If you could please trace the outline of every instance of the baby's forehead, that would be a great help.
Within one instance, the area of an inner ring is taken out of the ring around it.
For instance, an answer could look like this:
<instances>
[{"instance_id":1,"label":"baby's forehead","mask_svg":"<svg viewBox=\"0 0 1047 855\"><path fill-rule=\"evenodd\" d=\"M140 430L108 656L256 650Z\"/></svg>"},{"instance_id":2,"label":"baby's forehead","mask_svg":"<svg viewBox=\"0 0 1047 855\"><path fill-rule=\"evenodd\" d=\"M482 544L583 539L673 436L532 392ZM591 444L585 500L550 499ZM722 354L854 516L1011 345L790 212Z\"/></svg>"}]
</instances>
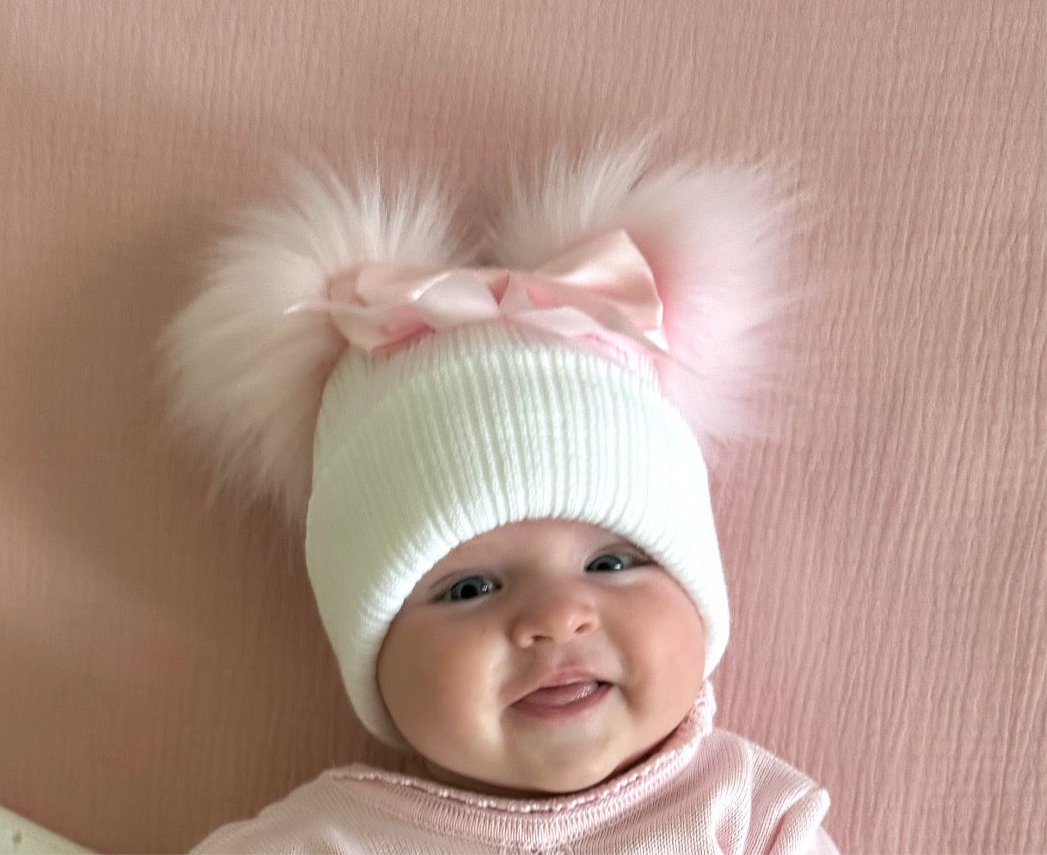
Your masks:
<instances>
[{"instance_id":1,"label":"baby's forehead","mask_svg":"<svg viewBox=\"0 0 1047 855\"><path fill-rule=\"evenodd\" d=\"M567 558L572 555L583 555L608 545L628 543L626 539L608 529L581 521L560 519L529 519L506 524L479 535L457 546L433 566L433 571L477 560L486 561L545 556Z\"/></svg>"}]
</instances>

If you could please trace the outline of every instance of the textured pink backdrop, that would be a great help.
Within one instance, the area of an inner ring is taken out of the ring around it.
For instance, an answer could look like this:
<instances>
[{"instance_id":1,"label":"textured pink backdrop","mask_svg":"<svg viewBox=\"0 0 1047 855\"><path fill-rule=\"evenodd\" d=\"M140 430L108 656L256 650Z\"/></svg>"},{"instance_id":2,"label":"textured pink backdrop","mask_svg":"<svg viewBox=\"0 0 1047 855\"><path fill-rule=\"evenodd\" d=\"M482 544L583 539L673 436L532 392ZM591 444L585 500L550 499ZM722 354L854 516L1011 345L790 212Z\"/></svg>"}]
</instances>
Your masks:
<instances>
[{"instance_id":1,"label":"textured pink backdrop","mask_svg":"<svg viewBox=\"0 0 1047 855\"><path fill-rule=\"evenodd\" d=\"M345 169L359 156L393 174L407 163L441 171L464 194L463 231L492 211L514 158L523 162L555 145L656 129L660 158L776 157L794 167L815 213L805 250L820 299L809 304L797 333L810 354L796 402L781 413L787 442L738 452L715 489L737 622L718 680L722 724L769 746L822 781L835 796L827 826L845 852L1047 852L1047 270L1044 167L1047 6L1041 2L552 2L131 2L7 0L0 12L0 803L99 851L180 851L222 822L251 813L329 765L375 753L353 724L312 603L299 553L262 510L242 514L222 500L208 507L205 474L163 435L152 379L154 336L187 294L191 259L223 209L267 187L281 154L319 152Z\"/></svg>"}]
</instances>

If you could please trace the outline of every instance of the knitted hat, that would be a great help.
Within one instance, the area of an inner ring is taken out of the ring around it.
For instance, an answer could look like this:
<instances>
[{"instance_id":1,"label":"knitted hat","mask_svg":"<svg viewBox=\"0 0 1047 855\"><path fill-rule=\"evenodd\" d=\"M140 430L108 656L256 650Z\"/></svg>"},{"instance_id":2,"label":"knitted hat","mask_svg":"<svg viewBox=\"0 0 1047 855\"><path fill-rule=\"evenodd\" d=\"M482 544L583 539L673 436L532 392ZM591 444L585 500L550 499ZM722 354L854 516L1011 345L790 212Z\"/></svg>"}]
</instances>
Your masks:
<instances>
[{"instance_id":1,"label":"knitted hat","mask_svg":"<svg viewBox=\"0 0 1047 855\"><path fill-rule=\"evenodd\" d=\"M706 637L705 676L717 665L727 642L729 614L704 462L719 443L751 431L749 402L766 379L767 321L786 303L774 278L780 214L766 177L751 171L696 171L679 166L645 177L641 152L554 161L541 184L517 191L489 246L498 266L468 267L449 237L450 210L435 191L413 182L389 198L374 183L349 192L335 177L296 173L283 200L241 214L232 233L216 244L200 294L172 322L163 339L174 417L210 454L219 479L281 502L293 522L304 525L308 574L353 707L368 730L391 743L399 739L378 692L375 664L386 630L419 579L456 546L507 523L552 517L602 526L638 545L677 579L699 609Z\"/></svg>"}]
</instances>

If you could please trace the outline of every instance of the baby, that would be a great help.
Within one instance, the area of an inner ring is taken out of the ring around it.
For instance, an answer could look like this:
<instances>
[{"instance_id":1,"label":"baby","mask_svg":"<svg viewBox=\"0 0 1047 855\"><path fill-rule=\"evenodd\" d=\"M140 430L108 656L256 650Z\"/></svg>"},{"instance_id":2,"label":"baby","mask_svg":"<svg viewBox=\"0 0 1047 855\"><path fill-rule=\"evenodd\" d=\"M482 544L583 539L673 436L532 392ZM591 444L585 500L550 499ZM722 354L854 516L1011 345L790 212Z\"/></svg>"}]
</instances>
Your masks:
<instances>
[{"instance_id":1,"label":"baby","mask_svg":"<svg viewBox=\"0 0 1047 855\"><path fill-rule=\"evenodd\" d=\"M715 706L709 678L728 642L728 607L709 494L706 458L715 447L750 428L749 402L767 374L768 322L784 304L774 272L781 214L765 179L756 173L675 168L645 176L642 152L601 153L580 161L556 160L539 186L519 188L487 251L498 266L470 267L451 241L448 210L436 192L414 184L389 199L366 184L352 194L333 178L297 174L284 201L245 213L212 256L203 290L170 326L163 341L175 417L211 455L219 477L281 502L293 522L304 527L308 574L354 710L369 732L420 757L427 775L415 777L359 764L327 771L255 817L217 829L194 852L641 853L835 853L821 822L830 802L824 790L769 752L711 725Z\"/></svg>"}]
</instances>

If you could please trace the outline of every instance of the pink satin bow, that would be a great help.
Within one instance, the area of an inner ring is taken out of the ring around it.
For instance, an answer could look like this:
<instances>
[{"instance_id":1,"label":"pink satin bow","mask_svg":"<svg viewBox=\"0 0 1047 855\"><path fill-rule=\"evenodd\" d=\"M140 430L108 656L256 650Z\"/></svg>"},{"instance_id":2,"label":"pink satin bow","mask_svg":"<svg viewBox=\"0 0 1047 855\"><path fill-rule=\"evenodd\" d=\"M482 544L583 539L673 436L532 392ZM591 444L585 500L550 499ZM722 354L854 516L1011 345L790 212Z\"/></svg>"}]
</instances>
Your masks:
<instances>
[{"instance_id":1,"label":"pink satin bow","mask_svg":"<svg viewBox=\"0 0 1047 855\"><path fill-rule=\"evenodd\" d=\"M368 352L393 348L429 331L437 331L504 318L565 338L593 336L619 346L665 353L668 347L662 331L662 306L649 265L624 230L617 230L598 236L563 253L532 272L491 268L459 268L450 270L388 262L365 262L339 273L329 281L328 300L295 304L284 313L308 310L326 311L348 342Z\"/></svg>"}]
</instances>

